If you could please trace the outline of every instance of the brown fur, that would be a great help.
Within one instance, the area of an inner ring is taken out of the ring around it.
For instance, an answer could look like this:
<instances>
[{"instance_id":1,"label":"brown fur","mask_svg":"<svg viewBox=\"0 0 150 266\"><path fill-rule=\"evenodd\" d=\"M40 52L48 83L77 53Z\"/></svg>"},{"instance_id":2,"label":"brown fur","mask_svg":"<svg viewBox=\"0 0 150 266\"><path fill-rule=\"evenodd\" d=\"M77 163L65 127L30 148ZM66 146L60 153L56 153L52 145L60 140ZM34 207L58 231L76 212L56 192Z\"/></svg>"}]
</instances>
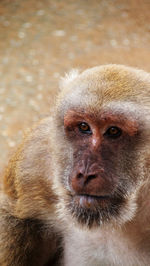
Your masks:
<instances>
[{"instance_id":1,"label":"brown fur","mask_svg":"<svg viewBox=\"0 0 150 266\"><path fill-rule=\"evenodd\" d=\"M38 124L27 136L10 161L2 180L3 184L0 194L0 266L33 266L56 265L73 266L77 265L86 266L108 265L113 266L146 266L150 264L150 213L149 209L150 195L149 167L150 157L150 75L142 71L118 65L107 65L86 70L82 73L75 72L63 79L61 84L62 90L59 95L53 117L45 119ZM121 139L115 142L105 138L105 133L110 126L117 126L124 132ZM86 187L78 181L77 176L84 169L88 166L93 171L87 170L87 176L97 176L97 179L89 178ZM83 136L78 127L80 122L86 122L92 130L92 134L88 136ZM92 199L88 195L105 196L107 192L110 198ZM87 193L88 198L82 196Z\"/></svg>"},{"instance_id":2,"label":"brown fur","mask_svg":"<svg viewBox=\"0 0 150 266\"><path fill-rule=\"evenodd\" d=\"M48 151L49 125L51 121L50 119L46 119L39 124L26 138L20 146L14 156L10 161L4 176L3 191L1 194L2 207L0 211L1 215L0 224L0 230L1 234L0 241L0 265L12 265L16 266L31 265L45 265L49 260L49 265L54 264L55 256L60 249L60 236L57 231L56 220L55 223L55 230L53 225L55 218L55 206L57 199L57 195L52 191L51 184L51 179L47 180L47 175L51 175L50 156L50 151Z\"/></svg>"}]
</instances>

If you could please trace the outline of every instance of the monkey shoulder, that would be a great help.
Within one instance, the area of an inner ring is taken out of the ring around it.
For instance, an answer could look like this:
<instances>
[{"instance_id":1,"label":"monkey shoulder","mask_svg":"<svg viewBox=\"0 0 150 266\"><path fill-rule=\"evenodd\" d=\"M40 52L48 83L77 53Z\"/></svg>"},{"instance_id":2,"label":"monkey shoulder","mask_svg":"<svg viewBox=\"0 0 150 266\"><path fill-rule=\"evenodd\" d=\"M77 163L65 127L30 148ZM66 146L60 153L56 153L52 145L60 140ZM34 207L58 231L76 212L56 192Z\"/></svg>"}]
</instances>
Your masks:
<instances>
[{"instance_id":1,"label":"monkey shoulder","mask_svg":"<svg viewBox=\"0 0 150 266\"><path fill-rule=\"evenodd\" d=\"M51 265L55 265L55 263L58 259L57 251L61 252L61 235L58 229L60 225L57 218L56 209L57 196L52 187L52 182L53 172L51 166L51 118L46 118L33 128L21 143L11 159L5 171L3 181L2 188L0 192L0 265L12 265L16 266L27 265L43 265L47 262Z\"/></svg>"},{"instance_id":2,"label":"monkey shoulder","mask_svg":"<svg viewBox=\"0 0 150 266\"><path fill-rule=\"evenodd\" d=\"M55 204L57 200L57 196L56 196L52 186L53 173L51 163L51 118L49 117L44 119L34 127L21 143L14 155L10 161L4 175L3 186L3 190L4 194L8 196L15 204L15 214L21 218L28 217L32 218L33 217L44 216L45 219L47 214L54 216Z\"/></svg>"}]
</instances>

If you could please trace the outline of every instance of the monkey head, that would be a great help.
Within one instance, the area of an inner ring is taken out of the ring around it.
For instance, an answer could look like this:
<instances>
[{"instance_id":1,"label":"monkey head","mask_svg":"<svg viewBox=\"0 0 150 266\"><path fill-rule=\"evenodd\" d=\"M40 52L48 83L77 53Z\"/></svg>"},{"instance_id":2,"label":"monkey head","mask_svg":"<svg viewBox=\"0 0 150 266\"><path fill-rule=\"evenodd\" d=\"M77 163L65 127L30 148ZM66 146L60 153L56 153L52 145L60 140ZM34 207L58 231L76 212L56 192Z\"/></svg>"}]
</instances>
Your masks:
<instances>
[{"instance_id":1,"label":"monkey head","mask_svg":"<svg viewBox=\"0 0 150 266\"><path fill-rule=\"evenodd\" d=\"M133 218L138 205L137 200L139 193L141 181L146 177L145 165L149 154L149 114L150 116L149 108L150 102L148 96L150 96L150 75L142 71L127 67L115 65L106 65L86 70L81 73L74 71L69 74L61 82L62 90L58 98L54 121L55 130L53 136L58 144L56 149L54 146L55 174L56 180L54 184L55 188L60 196L60 202L63 201L63 205L67 214L80 224L91 227L112 222L123 223Z\"/></svg>"}]
</instances>

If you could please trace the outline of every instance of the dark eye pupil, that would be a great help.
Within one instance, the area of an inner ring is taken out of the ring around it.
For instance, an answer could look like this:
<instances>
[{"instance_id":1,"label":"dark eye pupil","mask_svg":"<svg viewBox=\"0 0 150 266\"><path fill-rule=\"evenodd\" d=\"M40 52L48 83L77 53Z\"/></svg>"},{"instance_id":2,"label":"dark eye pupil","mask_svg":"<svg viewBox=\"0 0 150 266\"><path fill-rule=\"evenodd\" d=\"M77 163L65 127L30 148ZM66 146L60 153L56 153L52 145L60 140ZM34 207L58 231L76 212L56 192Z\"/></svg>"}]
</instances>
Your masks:
<instances>
[{"instance_id":1,"label":"dark eye pupil","mask_svg":"<svg viewBox=\"0 0 150 266\"><path fill-rule=\"evenodd\" d=\"M111 127L105 132L104 136L105 135L112 138L116 138L121 136L122 132L120 128L116 127Z\"/></svg>"},{"instance_id":2,"label":"dark eye pupil","mask_svg":"<svg viewBox=\"0 0 150 266\"><path fill-rule=\"evenodd\" d=\"M79 129L82 133L86 133L90 134L91 132L91 130L88 124L83 122L81 123L80 123L78 127L79 127Z\"/></svg>"},{"instance_id":3,"label":"dark eye pupil","mask_svg":"<svg viewBox=\"0 0 150 266\"><path fill-rule=\"evenodd\" d=\"M118 133L118 129L114 127L112 127L112 129L111 127L109 131L110 133L111 134L116 135Z\"/></svg>"}]
</instances>

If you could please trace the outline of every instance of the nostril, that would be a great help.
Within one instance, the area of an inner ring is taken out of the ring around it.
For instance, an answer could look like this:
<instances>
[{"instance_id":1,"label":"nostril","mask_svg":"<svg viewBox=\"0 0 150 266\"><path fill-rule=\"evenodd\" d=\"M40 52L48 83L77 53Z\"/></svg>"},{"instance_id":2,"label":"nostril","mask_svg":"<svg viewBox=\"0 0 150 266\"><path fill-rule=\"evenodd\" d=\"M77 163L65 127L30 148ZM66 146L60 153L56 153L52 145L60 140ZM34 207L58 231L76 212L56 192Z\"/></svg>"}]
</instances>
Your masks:
<instances>
[{"instance_id":1,"label":"nostril","mask_svg":"<svg viewBox=\"0 0 150 266\"><path fill-rule=\"evenodd\" d=\"M86 179L85 184L88 184L91 180L96 179L97 175L93 174L94 175L88 175Z\"/></svg>"},{"instance_id":2,"label":"nostril","mask_svg":"<svg viewBox=\"0 0 150 266\"><path fill-rule=\"evenodd\" d=\"M96 175L92 174L94 175L88 175L87 178L89 180L96 178Z\"/></svg>"},{"instance_id":3,"label":"nostril","mask_svg":"<svg viewBox=\"0 0 150 266\"><path fill-rule=\"evenodd\" d=\"M77 179L80 179L84 177L85 176L81 173L78 173L77 175Z\"/></svg>"}]
</instances>

